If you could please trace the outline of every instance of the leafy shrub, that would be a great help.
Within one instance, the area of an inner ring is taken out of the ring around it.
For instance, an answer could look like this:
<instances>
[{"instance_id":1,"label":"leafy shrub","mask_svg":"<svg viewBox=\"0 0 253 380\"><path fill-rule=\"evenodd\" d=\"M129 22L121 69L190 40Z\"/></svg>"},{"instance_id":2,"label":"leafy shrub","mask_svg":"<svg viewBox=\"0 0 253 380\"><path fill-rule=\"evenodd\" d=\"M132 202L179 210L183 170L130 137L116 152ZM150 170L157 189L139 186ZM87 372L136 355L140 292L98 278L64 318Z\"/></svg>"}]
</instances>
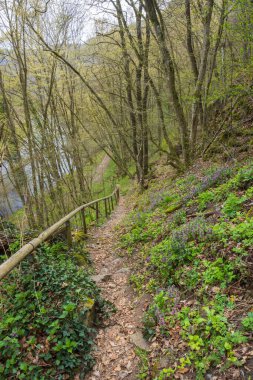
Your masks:
<instances>
[{"instance_id":1,"label":"leafy shrub","mask_svg":"<svg viewBox=\"0 0 253 380\"><path fill-rule=\"evenodd\" d=\"M242 203L245 202L246 198L244 197L240 197L240 198L233 193L231 193L228 197L226 201L223 206L223 212L226 216L231 217L235 217L237 212L240 210L241 206Z\"/></svg>"},{"instance_id":2,"label":"leafy shrub","mask_svg":"<svg viewBox=\"0 0 253 380\"><path fill-rule=\"evenodd\" d=\"M177 266L183 263L189 262L195 253L183 240L171 239L164 239L161 243L157 244L150 252L150 263L156 270L159 277L164 280L167 281L170 276L174 271Z\"/></svg>"},{"instance_id":3,"label":"leafy shrub","mask_svg":"<svg viewBox=\"0 0 253 380\"><path fill-rule=\"evenodd\" d=\"M185 224L179 228L174 230L171 235L173 240L179 240L185 242L196 240L201 241L205 240L205 238L210 236L211 234L212 236L212 230L208 224L206 223L205 219L201 217L198 217Z\"/></svg>"},{"instance_id":4,"label":"leafy shrub","mask_svg":"<svg viewBox=\"0 0 253 380\"><path fill-rule=\"evenodd\" d=\"M209 202L218 201L225 199L229 196L231 191L248 188L251 184L253 180L253 168L250 166L245 166L238 171L230 180L226 181L231 174L231 170L225 168L223 173L221 170L221 178L219 175L219 170L215 176L214 174L214 179L209 183L208 179L204 180L202 184L196 192L195 196L198 195L199 210L204 210ZM219 186L214 188L211 190L206 190L213 186L219 184ZM229 202L233 202L233 196L231 196ZM238 207L239 203L234 206ZM236 203L235 199L233 203ZM217 180L215 181L216 176Z\"/></svg>"},{"instance_id":5,"label":"leafy shrub","mask_svg":"<svg viewBox=\"0 0 253 380\"><path fill-rule=\"evenodd\" d=\"M157 274L162 281L168 281L171 285L175 279L175 274L178 268L181 269L183 265L186 265L193 262L194 258L201 252L202 248L201 244L197 245L196 246L195 239L200 243L209 238L209 234L212 234L212 230L203 218L197 218L173 231L170 237L164 239L150 250L150 254L148 262L151 267L156 270Z\"/></svg>"},{"instance_id":6,"label":"leafy shrub","mask_svg":"<svg viewBox=\"0 0 253 380\"><path fill-rule=\"evenodd\" d=\"M180 298L179 293L176 287L171 286L164 290L159 290L155 296L153 301L144 315L143 321L144 323L144 335L147 339L154 335L157 324L163 332L165 332L166 318L169 314L177 310L178 304Z\"/></svg>"},{"instance_id":7,"label":"leafy shrub","mask_svg":"<svg viewBox=\"0 0 253 380\"><path fill-rule=\"evenodd\" d=\"M234 271L234 264L230 262L226 262L221 258L217 258L214 262L204 261L204 265L206 269L203 274L204 283L207 284L222 284L220 285L225 286L229 283L236 277Z\"/></svg>"},{"instance_id":8,"label":"leafy shrub","mask_svg":"<svg viewBox=\"0 0 253 380\"><path fill-rule=\"evenodd\" d=\"M127 226L128 232L124 234L121 238L122 246L125 247L133 245L139 242L146 242L157 237L161 233L162 229L162 224L160 221L160 214L157 218L152 214L146 213L137 212L136 214L132 214L128 219Z\"/></svg>"},{"instance_id":9,"label":"leafy shrub","mask_svg":"<svg viewBox=\"0 0 253 380\"><path fill-rule=\"evenodd\" d=\"M253 167L252 165L244 167L240 170L239 171L236 177L236 183L238 187L243 189L247 188L252 184L253 180Z\"/></svg>"},{"instance_id":10,"label":"leafy shrub","mask_svg":"<svg viewBox=\"0 0 253 380\"><path fill-rule=\"evenodd\" d=\"M137 376L138 379L143 380L147 379L147 378L149 371L149 366L148 355L146 351L138 347L137 347L135 351L135 352L139 359L138 368L139 366L139 372Z\"/></svg>"},{"instance_id":11,"label":"leafy shrub","mask_svg":"<svg viewBox=\"0 0 253 380\"><path fill-rule=\"evenodd\" d=\"M203 210L206 209L207 205L214 200L215 196L214 192L210 190L209 190L202 193L198 196L199 210Z\"/></svg>"},{"instance_id":12,"label":"leafy shrub","mask_svg":"<svg viewBox=\"0 0 253 380\"><path fill-rule=\"evenodd\" d=\"M247 246L248 246L252 245L253 241L253 218L249 218L251 219L247 219L241 223L240 223L236 225L231 225L230 228L230 234L232 238L236 241L241 241Z\"/></svg>"},{"instance_id":13,"label":"leafy shrub","mask_svg":"<svg viewBox=\"0 0 253 380\"><path fill-rule=\"evenodd\" d=\"M252 332L253 330L253 312L249 312L247 316L248 317L246 317L242 320L242 324L245 330Z\"/></svg>"},{"instance_id":14,"label":"leafy shrub","mask_svg":"<svg viewBox=\"0 0 253 380\"><path fill-rule=\"evenodd\" d=\"M192 310L188 307L184 307L177 315L177 317L180 321L182 329L181 335L188 343L190 350L188 357L191 363L195 366L197 374L196 379L202 379L207 369L212 365L217 365L225 355L229 364L237 363L238 361L234 354L233 349L236 345L247 341L246 337L239 331L234 332L233 327L224 315L223 311L219 311L214 307L205 306L198 310Z\"/></svg>"},{"instance_id":15,"label":"leafy shrub","mask_svg":"<svg viewBox=\"0 0 253 380\"><path fill-rule=\"evenodd\" d=\"M224 196L228 195L231 190L241 189L245 189L249 187L251 184L253 180L253 169L252 165L242 167L237 173L237 174L218 189L217 190L217 194L223 192Z\"/></svg>"},{"instance_id":16,"label":"leafy shrub","mask_svg":"<svg viewBox=\"0 0 253 380\"><path fill-rule=\"evenodd\" d=\"M189 193L184 197L183 202L186 203L191 199L206 191L208 189L223 183L223 182L227 180L231 174L231 170L230 169L225 167L226 168L221 168L217 169L214 173L205 177L200 184L199 184Z\"/></svg>"},{"instance_id":17,"label":"leafy shrub","mask_svg":"<svg viewBox=\"0 0 253 380\"><path fill-rule=\"evenodd\" d=\"M245 246L246 247L252 245L253 241L253 218L247 218L247 219L243 221L236 224L237 223L231 223L231 224L224 221L222 221L219 223L215 224L212 228L215 236L222 241L225 242L229 239L233 239L235 242L239 242Z\"/></svg>"},{"instance_id":18,"label":"leafy shrub","mask_svg":"<svg viewBox=\"0 0 253 380\"><path fill-rule=\"evenodd\" d=\"M145 231L144 231L142 227L136 227L132 229L131 232L126 233L121 239L123 248L124 247L126 247L130 245L133 245L138 242L144 242L149 240L150 238L149 234Z\"/></svg>"},{"instance_id":19,"label":"leafy shrub","mask_svg":"<svg viewBox=\"0 0 253 380\"><path fill-rule=\"evenodd\" d=\"M130 283L133 284L137 292L140 293L142 289L144 284L145 276L141 274L132 274L129 279Z\"/></svg>"},{"instance_id":20,"label":"leafy shrub","mask_svg":"<svg viewBox=\"0 0 253 380\"><path fill-rule=\"evenodd\" d=\"M181 266L174 274L173 279L176 284L189 290L193 289L197 286L200 281L201 278L199 268L200 264L200 260L195 260L192 266L186 265Z\"/></svg>"},{"instance_id":21,"label":"leafy shrub","mask_svg":"<svg viewBox=\"0 0 253 380\"><path fill-rule=\"evenodd\" d=\"M185 223L186 221L186 211L184 210L179 210L174 213L173 218L170 223L170 228L174 228L180 226L180 225Z\"/></svg>"},{"instance_id":22,"label":"leafy shrub","mask_svg":"<svg viewBox=\"0 0 253 380\"><path fill-rule=\"evenodd\" d=\"M234 326L229 322L225 316L225 312L226 308L233 307L233 303L224 295L217 295L215 299L205 306L201 307L191 307L185 306L181 308L177 291L172 288L173 297L168 296L172 294L162 290L156 297L146 313L144 321L145 327L145 333L148 338L153 335L158 324L161 332L166 335L175 327L180 328L180 332L181 338L185 341L188 346L188 353L182 358L178 357L173 366L162 370L156 379L166 379L168 374L172 375L177 371L189 365L195 366L196 374L196 379L203 379L206 372L212 365L218 365L225 357L228 365L239 363L232 349L238 345L248 340L241 331L234 331ZM250 321L245 324L250 326Z\"/></svg>"},{"instance_id":23,"label":"leafy shrub","mask_svg":"<svg viewBox=\"0 0 253 380\"><path fill-rule=\"evenodd\" d=\"M156 192L150 196L150 210L154 210L155 208L160 207L164 208L165 207L169 204L178 202L180 198L179 195L170 190L169 192L164 190L158 192Z\"/></svg>"}]
</instances>

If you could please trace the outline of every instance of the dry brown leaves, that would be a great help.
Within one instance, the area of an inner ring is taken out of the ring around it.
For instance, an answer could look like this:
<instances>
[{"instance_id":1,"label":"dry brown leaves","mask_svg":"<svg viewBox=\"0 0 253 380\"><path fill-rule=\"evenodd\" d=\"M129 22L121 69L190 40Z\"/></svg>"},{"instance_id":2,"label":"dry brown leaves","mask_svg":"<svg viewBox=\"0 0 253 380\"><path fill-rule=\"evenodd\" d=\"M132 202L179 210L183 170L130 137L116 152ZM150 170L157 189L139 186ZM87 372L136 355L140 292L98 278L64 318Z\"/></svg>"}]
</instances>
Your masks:
<instances>
[{"instance_id":1,"label":"dry brown leaves","mask_svg":"<svg viewBox=\"0 0 253 380\"><path fill-rule=\"evenodd\" d=\"M137 358L135 354L134 347L130 341L130 337L140 325L141 317L140 309L134 307L135 301L133 292L128 283L128 279L130 272L122 258L118 258L116 254L114 228L121 220L127 211L123 199L120 203L112 218L103 226L97 229L90 238L88 244L88 248L96 270L96 274L102 274L109 273L110 275L106 281L101 281L98 285L102 291L102 296L113 303L116 307L117 311L106 324L105 328L99 330L96 340L97 348L94 355L96 360L96 364L91 372L86 376L86 380L95 380L99 379L108 380L118 380L122 379L131 380L136 379Z\"/></svg>"}]
</instances>

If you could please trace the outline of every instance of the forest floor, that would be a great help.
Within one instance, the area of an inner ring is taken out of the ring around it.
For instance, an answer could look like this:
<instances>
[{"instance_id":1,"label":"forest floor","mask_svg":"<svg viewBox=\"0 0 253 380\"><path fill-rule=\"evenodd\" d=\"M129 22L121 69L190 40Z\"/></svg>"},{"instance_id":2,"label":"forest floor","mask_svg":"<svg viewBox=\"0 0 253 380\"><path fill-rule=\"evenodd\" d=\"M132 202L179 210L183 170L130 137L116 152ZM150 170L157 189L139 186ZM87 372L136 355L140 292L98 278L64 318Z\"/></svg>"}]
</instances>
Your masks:
<instances>
[{"instance_id":1,"label":"forest floor","mask_svg":"<svg viewBox=\"0 0 253 380\"><path fill-rule=\"evenodd\" d=\"M130 281L136 293L150 296L150 301L143 314L143 328L142 332L148 343L148 350L136 350L139 372L135 378L149 380L181 379L188 380L229 380L234 379L249 380L253 378L253 300L252 285L253 263L253 161L241 156L240 161L230 162L216 161L211 166L209 162L200 160L181 176L166 171L164 166L157 167L146 191L140 194L134 193L128 195L128 203L133 204L133 210L124 220L118 231L120 254L128 259L131 264L131 272Z\"/></svg>"},{"instance_id":2,"label":"forest floor","mask_svg":"<svg viewBox=\"0 0 253 380\"><path fill-rule=\"evenodd\" d=\"M95 352L96 365L90 373L86 376L86 380L93 380L97 379L110 380L117 380L121 379L132 380L136 379L137 367L137 358L135 352L135 340L140 345L146 345L140 332L143 310L146 306L146 302L145 297L141 299L137 299L129 283L129 278L131 271L127 265L126 259L124 259L117 254L117 243L115 227L120 223L129 210L126 204L126 199L121 198L118 206L110 218L104 225L93 230L88 241L87 247L94 265L96 274L93 278L101 289L103 298L113 303L116 308L116 312L109 318L104 327L99 329L96 341L97 348Z\"/></svg>"}]
</instances>

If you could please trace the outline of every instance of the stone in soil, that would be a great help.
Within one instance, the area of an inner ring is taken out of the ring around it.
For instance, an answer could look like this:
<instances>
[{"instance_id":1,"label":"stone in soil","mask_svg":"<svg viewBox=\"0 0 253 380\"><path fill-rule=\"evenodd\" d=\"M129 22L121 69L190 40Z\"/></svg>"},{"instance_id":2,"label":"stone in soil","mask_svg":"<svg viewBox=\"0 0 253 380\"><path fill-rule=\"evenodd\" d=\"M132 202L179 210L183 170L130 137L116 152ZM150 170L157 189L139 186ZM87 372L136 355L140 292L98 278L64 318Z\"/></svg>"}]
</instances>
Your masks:
<instances>
[{"instance_id":1,"label":"stone in soil","mask_svg":"<svg viewBox=\"0 0 253 380\"><path fill-rule=\"evenodd\" d=\"M130 340L135 346L141 349L148 351L149 349L149 345L148 343L143 336L141 332L142 331L139 331L132 335L131 334Z\"/></svg>"}]
</instances>

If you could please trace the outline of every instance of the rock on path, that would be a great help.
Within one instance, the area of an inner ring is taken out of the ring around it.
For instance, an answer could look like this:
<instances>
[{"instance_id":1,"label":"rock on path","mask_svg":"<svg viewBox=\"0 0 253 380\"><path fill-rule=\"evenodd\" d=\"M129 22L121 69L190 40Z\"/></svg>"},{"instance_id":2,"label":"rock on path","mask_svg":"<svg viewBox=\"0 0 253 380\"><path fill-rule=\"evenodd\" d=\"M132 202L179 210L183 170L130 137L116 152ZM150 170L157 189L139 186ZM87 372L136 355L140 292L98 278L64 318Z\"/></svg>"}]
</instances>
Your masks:
<instances>
[{"instance_id":1,"label":"rock on path","mask_svg":"<svg viewBox=\"0 0 253 380\"><path fill-rule=\"evenodd\" d=\"M122 379L129 380L136 380L137 364L138 360L135 354L135 347L134 340L130 338L139 331L141 326L142 312L146 303L136 299L132 289L129 285L128 279L131 272L123 258L119 258L116 254L114 227L119 223L128 211L125 204L125 201L122 197L118 206L106 224L94 230L88 241L88 249L91 255L96 272L93 278L102 290L102 296L106 299L110 301L116 306L117 312L111 316L105 327L99 330L96 340L97 347L95 354L96 364L93 369L85 378L85 380L118 380Z\"/></svg>"}]
</instances>

